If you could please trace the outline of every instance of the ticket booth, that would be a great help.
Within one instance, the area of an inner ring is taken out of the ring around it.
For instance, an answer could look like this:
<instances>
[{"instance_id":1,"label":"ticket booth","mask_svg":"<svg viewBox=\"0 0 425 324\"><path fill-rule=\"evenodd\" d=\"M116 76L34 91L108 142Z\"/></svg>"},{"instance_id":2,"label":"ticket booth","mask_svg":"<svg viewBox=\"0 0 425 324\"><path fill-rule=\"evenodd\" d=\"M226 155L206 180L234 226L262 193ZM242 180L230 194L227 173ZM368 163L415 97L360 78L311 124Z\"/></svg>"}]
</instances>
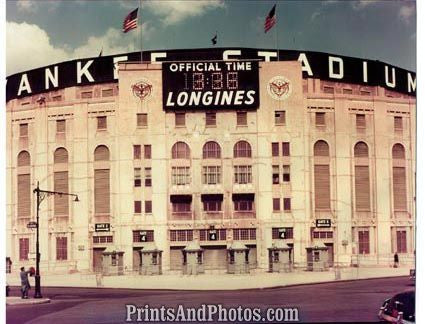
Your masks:
<instances>
[{"instance_id":1,"label":"ticket booth","mask_svg":"<svg viewBox=\"0 0 425 324\"><path fill-rule=\"evenodd\" d=\"M240 274L249 273L249 248L242 243L238 241L231 243L227 248L228 260L228 273L235 274Z\"/></svg>"},{"instance_id":2,"label":"ticket booth","mask_svg":"<svg viewBox=\"0 0 425 324\"><path fill-rule=\"evenodd\" d=\"M272 244L271 248L268 248L269 254L269 272L292 272L292 266L291 253L292 247L289 246L282 241L278 240Z\"/></svg>"},{"instance_id":3,"label":"ticket booth","mask_svg":"<svg viewBox=\"0 0 425 324\"><path fill-rule=\"evenodd\" d=\"M312 247L308 247L306 248L307 256L307 270L310 271L323 271L328 270L329 266L328 251L328 247L323 244L319 245L317 245Z\"/></svg>"},{"instance_id":4,"label":"ticket booth","mask_svg":"<svg viewBox=\"0 0 425 324\"><path fill-rule=\"evenodd\" d=\"M183 254L183 274L194 275L204 273L203 260L203 250L200 246L198 242L192 241L182 250Z\"/></svg>"},{"instance_id":5,"label":"ticket booth","mask_svg":"<svg viewBox=\"0 0 425 324\"><path fill-rule=\"evenodd\" d=\"M139 250L140 256L140 263L139 274L144 275L157 275L162 274L162 250L159 250L154 242L150 242L145 244L143 248Z\"/></svg>"},{"instance_id":6,"label":"ticket booth","mask_svg":"<svg viewBox=\"0 0 425 324\"><path fill-rule=\"evenodd\" d=\"M122 275L124 274L123 263L123 256L124 252L120 251L118 251L112 247L107 247L102 253L102 271L103 275Z\"/></svg>"}]
</instances>

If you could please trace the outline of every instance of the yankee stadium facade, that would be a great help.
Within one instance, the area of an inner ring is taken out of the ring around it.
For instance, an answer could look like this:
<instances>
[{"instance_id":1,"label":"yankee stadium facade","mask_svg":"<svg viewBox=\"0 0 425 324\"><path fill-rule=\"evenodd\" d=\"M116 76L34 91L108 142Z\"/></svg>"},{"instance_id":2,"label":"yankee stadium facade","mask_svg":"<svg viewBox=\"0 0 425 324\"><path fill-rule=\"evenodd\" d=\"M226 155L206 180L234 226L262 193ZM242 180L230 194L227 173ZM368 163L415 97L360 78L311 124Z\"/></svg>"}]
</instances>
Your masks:
<instances>
[{"instance_id":1,"label":"yankee stadium facade","mask_svg":"<svg viewBox=\"0 0 425 324\"><path fill-rule=\"evenodd\" d=\"M141 63L140 52L70 61L8 76L6 86L7 146L7 256L14 269L35 264L35 230L28 224L36 220L37 205L34 191L38 182L41 189L78 195L78 202L66 195L48 195L40 204L40 268L43 273L101 272L105 274L216 273L237 273L302 269L315 270L338 266L371 266L392 264L394 253L398 253L401 265L414 264L415 239L416 77L415 73L381 62L326 53L242 48L215 48L182 50L145 51Z\"/></svg>"}]
</instances>

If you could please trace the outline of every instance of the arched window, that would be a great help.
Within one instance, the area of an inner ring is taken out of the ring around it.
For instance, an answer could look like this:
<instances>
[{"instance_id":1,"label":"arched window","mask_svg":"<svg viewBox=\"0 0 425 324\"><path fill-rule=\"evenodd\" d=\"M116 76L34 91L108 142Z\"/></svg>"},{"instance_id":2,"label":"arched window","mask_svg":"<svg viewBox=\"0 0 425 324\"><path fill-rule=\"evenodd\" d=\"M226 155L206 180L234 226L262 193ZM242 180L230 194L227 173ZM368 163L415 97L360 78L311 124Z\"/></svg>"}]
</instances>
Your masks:
<instances>
[{"instance_id":1,"label":"arched window","mask_svg":"<svg viewBox=\"0 0 425 324\"><path fill-rule=\"evenodd\" d=\"M64 148L57 148L54 153L54 164L64 165L54 171L54 191L61 192L69 192L68 183L68 169L67 165L68 161L68 151ZM54 216L67 217L69 216L69 196L63 195L54 195Z\"/></svg>"},{"instance_id":2,"label":"arched window","mask_svg":"<svg viewBox=\"0 0 425 324\"><path fill-rule=\"evenodd\" d=\"M18 155L17 163L18 167L21 166L29 166L30 164L30 154L26 151L21 151Z\"/></svg>"},{"instance_id":3,"label":"arched window","mask_svg":"<svg viewBox=\"0 0 425 324\"><path fill-rule=\"evenodd\" d=\"M182 142L177 142L173 145L172 150L172 158L175 159L190 159L190 149L188 145L186 143Z\"/></svg>"},{"instance_id":4,"label":"arched window","mask_svg":"<svg viewBox=\"0 0 425 324\"><path fill-rule=\"evenodd\" d=\"M217 159L221 158L221 149L218 143L217 143L213 141L208 141L210 142L206 142L203 147L203 159Z\"/></svg>"},{"instance_id":5,"label":"arched window","mask_svg":"<svg viewBox=\"0 0 425 324\"><path fill-rule=\"evenodd\" d=\"M368 145L364 142L359 142L355 144L354 149L354 156L358 158L361 158L368 157Z\"/></svg>"},{"instance_id":6,"label":"arched window","mask_svg":"<svg viewBox=\"0 0 425 324\"><path fill-rule=\"evenodd\" d=\"M94 160L97 161L108 161L109 159L109 150L106 146L102 145L98 145L100 146L97 146L94 152Z\"/></svg>"},{"instance_id":7,"label":"arched window","mask_svg":"<svg viewBox=\"0 0 425 324\"><path fill-rule=\"evenodd\" d=\"M357 211L370 211L370 184L369 167L369 163L368 159L358 160L360 159L355 159L355 198L356 200L355 205ZM363 142L357 142L354 147L354 154L355 158L368 158L368 145Z\"/></svg>"},{"instance_id":8,"label":"arched window","mask_svg":"<svg viewBox=\"0 0 425 324\"><path fill-rule=\"evenodd\" d=\"M329 156L329 146L326 141L320 140L316 142L314 146L314 156Z\"/></svg>"},{"instance_id":9,"label":"arched window","mask_svg":"<svg viewBox=\"0 0 425 324\"><path fill-rule=\"evenodd\" d=\"M55 164L60 163L68 163L68 153L66 149L64 148L59 148L55 150L54 155L54 162Z\"/></svg>"},{"instance_id":10,"label":"arched window","mask_svg":"<svg viewBox=\"0 0 425 324\"><path fill-rule=\"evenodd\" d=\"M405 150L402 144L396 143L398 144L393 145L392 152L392 158L395 159L405 159Z\"/></svg>"},{"instance_id":11,"label":"arched window","mask_svg":"<svg viewBox=\"0 0 425 324\"><path fill-rule=\"evenodd\" d=\"M252 154L251 152L251 148L250 144L246 141L238 141L234 146L234 157L237 158L251 158Z\"/></svg>"},{"instance_id":12,"label":"arched window","mask_svg":"<svg viewBox=\"0 0 425 324\"><path fill-rule=\"evenodd\" d=\"M404 146L398 143L393 146L392 150L393 168L393 191L394 211L407 211L407 191L406 178L405 155L405 151Z\"/></svg>"}]
</instances>

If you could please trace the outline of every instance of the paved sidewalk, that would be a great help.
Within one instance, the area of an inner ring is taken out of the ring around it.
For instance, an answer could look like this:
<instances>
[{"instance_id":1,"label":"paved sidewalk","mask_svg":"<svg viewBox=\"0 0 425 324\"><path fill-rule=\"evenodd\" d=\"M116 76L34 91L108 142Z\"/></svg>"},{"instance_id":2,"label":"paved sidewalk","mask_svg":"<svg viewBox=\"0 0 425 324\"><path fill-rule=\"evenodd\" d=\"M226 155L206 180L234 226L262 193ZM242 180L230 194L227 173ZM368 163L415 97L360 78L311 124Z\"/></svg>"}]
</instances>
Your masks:
<instances>
[{"instance_id":1,"label":"paved sidewalk","mask_svg":"<svg viewBox=\"0 0 425 324\"><path fill-rule=\"evenodd\" d=\"M49 303L51 299L47 298L36 298L38 299L33 298L23 299L20 297L15 297L11 296L13 297L6 297L6 305L27 305L40 304Z\"/></svg>"},{"instance_id":2,"label":"paved sidewalk","mask_svg":"<svg viewBox=\"0 0 425 324\"><path fill-rule=\"evenodd\" d=\"M92 274L83 274L79 273L67 274L42 274L41 281L42 286L59 287L92 287L142 289L162 289L185 290L227 290L267 288L292 285L351 280L403 276L409 276L409 267L392 268L388 267L376 267L354 268L350 268L330 269L329 271L315 272L298 270L288 273L270 273L266 272L254 273L243 275L219 274L185 275L167 275L145 276L134 274L130 274L123 276L104 276ZM7 274L7 283L12 286L19 286L20 283L18 274Z\"/></svg>"}]
</instances>

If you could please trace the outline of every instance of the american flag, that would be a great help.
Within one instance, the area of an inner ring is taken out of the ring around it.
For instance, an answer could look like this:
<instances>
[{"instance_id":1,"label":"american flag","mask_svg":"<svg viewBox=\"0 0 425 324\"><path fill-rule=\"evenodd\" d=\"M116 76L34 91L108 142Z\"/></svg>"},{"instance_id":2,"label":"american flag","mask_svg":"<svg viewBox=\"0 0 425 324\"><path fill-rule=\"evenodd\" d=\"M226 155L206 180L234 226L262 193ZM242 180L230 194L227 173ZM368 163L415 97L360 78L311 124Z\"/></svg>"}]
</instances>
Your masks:
<instances>
[{"instance_id":1,"label":"american flag","mask_svg":"<svg viewBox=\"0 0 425 324\"><path fill-rule=\"evenodd\" d=\"M123 25L123 32L126 33L131 30L137 28L137 18L138 8L136 8L136 9L129 13L124 20Z\"/></svg>"},{"instance_id":2,"label":"american flag","mask_svg":"<svg viewBox=\"0 0 425 324\"><path fill-rule=\"evenodd\" d=\"M276 21L276 17L275 12L276 4L275 4L267 16L265 20L264 27L264 32L266 33L275 25Z\"/></svg>"}]
</instances>

